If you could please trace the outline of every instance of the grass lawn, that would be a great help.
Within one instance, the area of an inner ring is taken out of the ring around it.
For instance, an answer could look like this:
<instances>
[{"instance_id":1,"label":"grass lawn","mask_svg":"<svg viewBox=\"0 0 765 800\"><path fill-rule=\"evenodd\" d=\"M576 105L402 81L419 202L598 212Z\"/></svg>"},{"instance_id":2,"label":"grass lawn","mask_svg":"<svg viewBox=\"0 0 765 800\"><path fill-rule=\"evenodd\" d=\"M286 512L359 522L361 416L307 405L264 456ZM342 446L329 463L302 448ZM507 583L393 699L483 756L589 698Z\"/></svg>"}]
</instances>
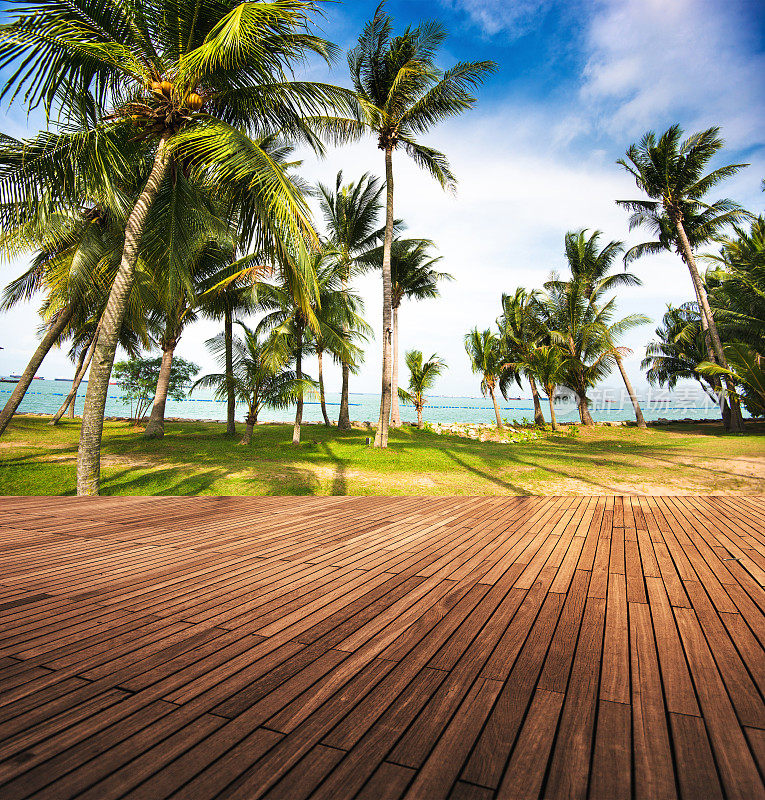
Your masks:
<instances>
[{"instance_id":1,"label":"grass lawn","mask_svg":"<svg viewBox=\"0 0 765 800\"><path fill-rule=\"evenodd\" d=\"M344 432L315 425L304 426L302 446L291 446L291 424L258 425L250 448L222 436L223 425L212 423L167 423L164 440L144 441L140 431L123 422L107 422L104 430L102 468L102 494L212 494L216 495L257 494L558 494L725 492L765 492L765 423L749 423L746 435L724 435L719 424L679 423L641 431L632 427L599 427L579 430L576 437L548 434L537 440L513 444L477 441L408 428L391 431L389 450L381 451L365 446L366 430ZM77 420L50 427L45 417L16 417L0 442L0 495L74 494L76 453L79 428Z\"/></svg>"}]
</instances>

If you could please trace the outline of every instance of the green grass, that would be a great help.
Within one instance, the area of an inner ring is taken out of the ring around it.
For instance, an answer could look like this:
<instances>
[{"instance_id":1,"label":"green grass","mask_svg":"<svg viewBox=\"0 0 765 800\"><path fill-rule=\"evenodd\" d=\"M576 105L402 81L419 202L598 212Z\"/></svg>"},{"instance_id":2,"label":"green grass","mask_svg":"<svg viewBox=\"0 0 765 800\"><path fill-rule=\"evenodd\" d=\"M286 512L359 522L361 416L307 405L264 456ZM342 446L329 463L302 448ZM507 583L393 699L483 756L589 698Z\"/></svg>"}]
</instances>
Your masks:
<instances>
[{"instance_id":1,"label":"green grass","mask_svg":"<svg viewBox=\"0 0 765 800\"><path fill-rule=\"evenodd\" d=\"M765 492L765 423L749 423L746 435L723 435L720 425L679 423L641 431L632 427L582 429L576 437L548 434L536 440L515 444L480 442L405 427L391 433L389 450L382 451L366 446L367 431L342 432L315 425L304 426L301 446L291 446L291 425L258 425L250 448L223 436L223 425L211 423L167 423L164 440L144 441L140 431L122 422L106 422L103 441L102 494L215 494L219 495L292 494L590 494L627 492L666 493L725 491ZM16 417L0 442L0 495L73 494L79 422L66 420L54 428L40 417Z\"/></svg>"}]
</instances>

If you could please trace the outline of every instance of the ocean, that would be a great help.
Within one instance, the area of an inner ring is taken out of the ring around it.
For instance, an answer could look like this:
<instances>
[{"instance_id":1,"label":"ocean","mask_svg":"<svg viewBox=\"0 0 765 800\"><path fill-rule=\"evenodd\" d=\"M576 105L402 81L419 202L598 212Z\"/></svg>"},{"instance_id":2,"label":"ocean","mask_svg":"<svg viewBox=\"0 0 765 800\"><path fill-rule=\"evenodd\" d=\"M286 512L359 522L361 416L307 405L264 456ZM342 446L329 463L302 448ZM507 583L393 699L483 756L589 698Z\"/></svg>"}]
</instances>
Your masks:
<instances>
[{"instance_id":1,"label":"ocean","mask_svg":"<svg viewBox=\"0 0 765 800\"><path fill-rule=\"evenodd\" d=\"M689 389L672 392L657 391L639 396L646 420L669 419L718 419L719 411L703 393ZM433 395L425 407L424 414L425 421L447 423L493 423L495 419L491 399L479 397L455 397ZM201 390L180 401L167 400L166 416L204 420L226 420L226 403L214 401L211 392ZM70 389L70 381L35 379L20 406L19 412L55 413ZM628 397L618 390L592 391L591 413L596 421L613 421L634 420L634 413ZM350 415L352 420L376 422L379 414L379 394L350 393ZM502 415L507 421L533 419L533 405L530 397L499 402ZM105 415L117 417L130 415L130 404L123 399L119 386L110 386ZM578 413L573 403L556 403L556 418L563 423L578 420ZM294 417L294 409L267 410L262 413L260 421L290 422ZM310 422L322 420L318 397L312 397L305 403L304 420ZM336 419L339 409L339 393L326 393L328 412L331 419ZM0 382L0 408L13 390L13 384ZM416 422L416 414L411 406L401 405L401 412L403 421ZM76 415L82 414L86 385L82 384L76 403ZM237 420L244 420L244 408L237 406ZM549 416L547 401L543 396L542 406L547 420Z\"/></svg>"}]
</instances>

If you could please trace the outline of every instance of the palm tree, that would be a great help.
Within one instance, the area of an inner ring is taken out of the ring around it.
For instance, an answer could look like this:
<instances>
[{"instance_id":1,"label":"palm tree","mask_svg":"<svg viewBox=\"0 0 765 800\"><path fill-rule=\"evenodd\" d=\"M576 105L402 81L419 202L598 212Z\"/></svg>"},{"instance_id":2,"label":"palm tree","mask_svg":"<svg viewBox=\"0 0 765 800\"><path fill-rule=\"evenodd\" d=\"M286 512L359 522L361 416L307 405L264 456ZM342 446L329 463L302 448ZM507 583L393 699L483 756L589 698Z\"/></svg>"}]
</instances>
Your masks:
<instances>
[{"instance_id":1,"label":"palm tree","mask_svg":"<svg viewBox=\"0 0 765 800\"><path fill-rule=\"evenodd\" d=\"M310 380L298 378L294 371L286 369L286 365L275 363L266 342L260 340L257 333L242 322L236 321L242 330L242 337L233 336L233 371L235 395L237 402L244 404L247 409L245 434L240 443L244 445L251 445L253 430L261 410L265 408L288 408L313 384ZM221 400L228 397L230 377L227 371L228 349L225 332L206 341L208 348L225 371L208 374L198 379L191 388L191 392L200 387L215 389L215 399Z\"/></svg>"},{"instance_id":2,"label":"palm tree","mask_svg":"<svg viewBox=\"0 0 765 800\"><path fill-rule=\"evenodd\" d=\"M149 315L161 332L157 342L163 354L151 414L143 436L149 439L162 438L164 434L164 418L174 354L185 328L198 318L199 308L205 298L205 289L214 287L220 272L230 261L231 242L223 246L208 242L200 245L197 253L191 256L182 273L171 270L158 270L153 282L155 292Z\"/></svg>"},{"instance_id":3,"label":"palm tree","mask_svg":"<svg viewBox=\"0 0 765 800\"><path fill-rule=\"evenodd\" d=\"M403 401L411 403L417 411L418 429L423 429L423 408L427 401L425 394L434 386L436 380L446 368L446 364L441 360L437 354L433 354L428 361L424 362L422 352L417 350L410 350L405 355L405 363L409 371L408 390L399 388L399 396Z\"/></svg>"},{"instance_id":4,"label":"palm tree","mask_svg":"<svg viewBox=\"0 0 765 800\"><path fill-rule=\"evenodd\" d=\"M330 256L317 259L317 275L318 295L313 309L318 323L307 335L312 339L318 362L318 381L320 405L325 424L328 428L331 424L327 413L323 372L323 355L327 352L349 372L356 369L362 353L356 342L361 339L365 339L370 329L361 316L363 305L361 298L349 290L345 278L346 272L343 264L332 257L334 251L330 248L324 251Z\"/></svg>"},{"instance_id":5,"label":"palm tree","mask_svg":"<svg viewBox=\"0 0 765 800\"><path fill-rule=\"evenodd\" d=\"M118 203L110 203L111 198L84 195L79 209L59 209L46 197L42 197L33 212L7 226L0 240L4 256L12 258L34 251L30 266L4 289L0 310L8 309L40 292L45 295L41 312L46 322L44 335L0 415L0 434L2 434L22 400L43 360L52 347L69 337L73 337L75 353L79 349L81 333L94 330L93 318L99 318L105 304L110 284L119 264L124 226ZM128 313L130 325L121 327L120 342L128 348L136 335L146 344L145 326L135 304L131 302ZM4 136L0 153L0 163L7 165L24 156L24 143ZM29 158L40 154L32 147Z\"/></svg>"},{"instance_id":6,"label":"palm tree","mask_svg":"<svg viewBox=\"0 0 765 800\"><path fill-rule=\"evenodd\" d=\"M434 267L442 258L430 255L430 249L434 246L432 241L424 239L404 239L394 238L391 249L391 286L393 335L392 348L391 393L392 391L390 425L395 428L401 425L398 393L399 345L399 309L404 299L422 300L439 296L438 281L454 279L450 274L436 271ZM381 268L384 254L382 247L377 247L358 259L360 264Z\"/></svg>"},{"instance_id":7,"label":"palm tree","mask_svg":"<svg viewBox=\"0 0 765 800\"><path fill-rule=\"evenodd\" d=\"M535 290L529 291L519 286L514 293L502 295L502 314L497 321L507 361L506 370L508 380L501 382L503 387L509 384L511 378L519 382L522 373L529 382L533 400L535 425L545 424L534 375L527 367L533 350L546 339L546 331L541 319L543 312L539 292Z\"/></svg>"},{"instance_id":8,"label":"palm tree","mask_svg":"<svg viewBox=\"0 0 765 800\"><path fill-rule=\"evenodd\" d=\"M392 296L391 269L391 252L394 233L393 151L400 147L421 167L427 170L445 188L453 188L456 183L444 154L418 142L416 137L446 118L458 115L473 107L477 99L471 94L494 67L493 62L460 62L444 72L435 66L435 55L447 34L438 22L427 22L394 37L391 18L385 13L381 2L359 38L358 45L348 53L349 68L359 105L359 113L356 117L311 120L341 142L355 140L368 133L376 137L378 146L385 154L386 216L382 273L383 282L382 325L382 372L380 414L374 442L375 447L387 447L391 400Z\"/></svg>"},{"instance_id":9,"label":"palm tree","mask_svg":"<svg viewBox=\"0 0 765 800\"><path fill-rule=\"evenodd\" d=\"M636 286L641 284L640 278L627 271L611 273L615 261L623 252L623 242L612 241L600 250L598 246L601 232L596 230L588 238L586 228L579 231L567 233L565 239L565 251L568 264L574 281L580 282L584 289L584 296L596 304L605 293L622 286ZM640 405L624 366L623 360L618 349L614 347L614 357L633 406L638 428L647 428Z\"/></svg>"},{"instance_id":10,"label":"palm tree","mask_svg":"<svg viewBox=\"0 0 765 800\"><path fill-rule=\"evenodd\" d=\"M503 429L503 425L495 392L500 376L504 370L506 359L503 351L501 339L489 330L480 331L474 327L465 337L465 348L471 363L471 367L473 372L481 375L481 390L484 397L488 391L492 400L495 412L497 428Z\"/></svg>"},{"instance_id":11,"label":"palm tree","mask_svg":"<svg viewBox=\"0 0 765 800\"><path fill-rule=\"evenodd\" d=\"M696 303L688 303L678 307L668 305L663 317L661 325L655 329L655 339L647 344L646 355L641 364L641 368L647 371L646 376L649 383L674 389L680 379L685 379L697 381L703 390L715 403L719 402L719 394L720 388L719 377L703 375L697 371L698 366L704 362L707 350L698 307Z\"/></svg>"},{"instance_id":12,"label":"palm tree","mask_svg":"<svg viewBox=\"0 0 765 800\"><path fill-rule=\"evenodd\" d=\"M343 185L343 172L338 171L333 189L319 182L317 189L326 230L327 243L341 271L343 289L347 290L350 282L358 270L358 260L382 240L385 231L379 227L379 216L382 206L380 199L383 189L382 183L367 172L357 181ZM340 409L338 419L338 429L345 430L352 428L349 413L349 382L351 367L344 359L341 364L342 374Z\"/></svg>"},{"instance_id":13,"label":"palm tree","mask_svg":"<svg viewBox=\"0 0 765 800\"><path fill-rule=\"evenodd\" d=\"M327 264L328 252L318 247L311 253L308 268L312 276L311 286L315 287L306 312L298 301L301 293L307 291L303 285L283 280L278 283L264 283L257 288L257 302L267 313L258 325L257 331L271 331L270 347L276 359L284 361L289 357L295 360L295 372L298 380L303 380L303 357L315 353L318 346L353 364L360 351L349 338L348 330L356 329L363 323L354 310L360 300L342 288L339 272L331 262ZM302 394L297 397L292 443L298 445L300 440L304 398Z\"/></svg>"},{"instance_id":14,"label":"palm tree","mask_svg":"<svg viewBox=\"0 0 765 800\"><path fill-rule=\"evenodd\" d=\"M595 425L589 410L588 390L609 374L617 356L629 351L615 344L623 333L631 328L649 321L645 316L636 313L614 322L615 301L614 297L600 307L589 296L584 285L575 281L562 281L554 279L546 284L547 293L542 303L546 315L544 323L550 343L558 346L564 354L568 374L566 385L576 393L581 423L587 426Z\"/></svg>"},{"instance_id":15,"label":"palm tree","mask_svg":"<svg viewBox=\"0 0 765 800\"><path fill-rule=\"evenodd\" d=\"M554 406L554 395L556 386L565 382L568 372L568 367L561 349L554 345L542 345L534 349L528 365L531 372L536 375L544 389L548 399L552 430L556 432L558 428Z\"/></svg>"},{"instance_id":16,"label":"palm tree","mask_svg":"<svg viewBox=\"0 0 765 800\"><path fill-rule=\"evenodd\" d=\"M623 201L616 202L631 211L630 229L646 223L655 226L657 218L663 213L672 226L672 237L690 272L696 296L711 339L711 347L717 362L725 371L728 366L715 320L709 305L706 289L697 268L692 245L685 227L686 220L709 210L727 214L731 219L745 214L733 201L723 200L711 205L702 198L719 182L737 173L745 164L725 165L705 174L709 162L724 145L719 128L713 127L682 140L683 130L677 125L673 125L657 139L653 131L646 133L638 144L631 145L626 152L626 158L616 161L634 177L638 188L652 199ZM731 377L723 372L731 406L731 431L743 432L743 420Z\"/></svg>"},{"instance_id":17,"label":"palm tree","mask_svg":"<svg viewBox=\"0 0 765 800\"><path fill-rule=\"evenodd\" d=\"M204 299L198 311L204 316L215 319L223 318L224 326L223 334L225 357L224 371L227 377L226 389L227 416L226 436L236 436L235 410L236 402L236 389L233 368L233 326L235 316L255 310L253 291L253 281L267 271L265 267L256 263L254 256L246 256L241 259L223 264L218 272L210 280L211 286L203 291Z\"/></svg>"},{"instance_id":18,"label":"palm tree","mask_svg":"<svg viewBox=\"0 0 765 800\"><path fill-rule=\"evenodd\" d=\"M284 173L252 136L279 131L317 146L317 138L305 123L306 114L328 114L330 109L351 107L348 91L321 84L284 80L294 63L312 53L329 59L333 47L308 29L317 4L309 0L282 0L279 4L212 0L184 4L166 0L148 6L111 0L82 0L75 5L65 0L32 1L11 23L0 28L0 61L14 70L4 92L14 97L23 90L29 106L59 107L67 124L84 108L89 127L64 128L54 137L44 160L20 165L5 185L5 193L29 205L39 184L55 184L63 201L77 202L69 155L80 149L88 150L90 179L112 184L118 175L137 170L137 160L126 159L118 145L128 140L140 144L141 162L151 164L145 184L128 214L121 261L104 314L91 366L78 454L77 494L98 494L100 445L107 387L147 219L164 182L185 170L194 181L220 186L245 184L257 196L275 236L287 232L296 241L312 230L303 199ZM183 243L167 240L167 247L183 258Z\"/></svg>"},{"instance_id":19,"label":"palm tree","mask_svg":"<svg viewBox=\"0 0 765 800\"><path fill-rule=\"evenodd\" d=\"M755 416L765 416L765 357L757 353L749 346L742 342L733 342L725 346L726 355L731 366L728 370L724 370L717 364L706 361L697 366L697 371L705 375L726 375L744 387L744 402L748 410Z\"/></svg>"},{"instance_id":20,"label":"palm tree","mask_svg":"<svg viewBox=\"0 0 765 800\"><path fill-rule=\"evenodd\" d=\"M740 226L733 226L733 236L718 239L721 248L719 254L706 256L712 263L713 269L706 273L706 281L709 288L710 303L720 328L728 339L746 342L760 353L765 353L765 217L761 216L753 220L748 230Z\"/></svg>"}]
</instances>

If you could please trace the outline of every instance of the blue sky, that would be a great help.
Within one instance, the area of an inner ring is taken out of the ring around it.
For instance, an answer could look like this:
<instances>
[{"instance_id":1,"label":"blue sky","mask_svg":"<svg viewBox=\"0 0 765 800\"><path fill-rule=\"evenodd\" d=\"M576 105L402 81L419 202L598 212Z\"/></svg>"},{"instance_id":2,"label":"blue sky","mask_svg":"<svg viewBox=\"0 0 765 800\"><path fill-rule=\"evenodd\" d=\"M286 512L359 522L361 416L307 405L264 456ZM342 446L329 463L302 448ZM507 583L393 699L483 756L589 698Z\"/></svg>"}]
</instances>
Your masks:
<instances>
[{"instance_id":1,"label":"blue sky","mask_svg":"<svg viewBox=\"0 0 765 800\"><path fill-rule=\"evenodd\" d=\"M728 145L723 159L752 164L719 190L759 214L765 205L760 185L765 169L765 5L759 0L600 0L596 2L545 0L390 0L387 5L397 28L436 16L451 33L439 59L445 68L456 60L493 59L499 67L482 88L477 109L432 131L423 141L447 152L460 183L456 197L445 194L400 153L396 154L396 213L407 221L409 235L430 237L438 244L444 270L455 275L439 300L403 306L401 314L401 350L413 347L441 354L450 366L438 389L449 394L478 394L478 380L470 374L461 336L473 325L490 326L498 314L500 294L520 286L540 286L552 269L563 269L562 244L566 231L582 227L602 229L605 240L642 241L641 233L627 231L626 214L615 206L614 199L636 196L634 185L614 162L647 129L662 130L677 121L690 132L714 124L721 126ZM680 303L691 298L691 283L678 258L668 254L641 260L634 267L644 286L623 292L618 305L624 313L641 311L658 323L667 302ZM371 140L331 152L321 162L306 152L303 170L306 178L330 183L339 168L349 180L366 171L382 172L382 156ZM20 371L33 347L38 320L32 305L0 318L0 373ZM329 3L321 26L325 35L345 50L352 45L376 2ZM197 324L183 336L178 353L208 367L201 343L218 329L210 322ZM379 389L378 343L369 342L366 361L351 387L359 392ZM625 343L634 350L627 363L637 386L645 385L638 366L655 324L633 331ZM379 277L371 276L359 282L370 322L380 327ZM332 69L313 63L305 70L312 79L348 83L344 56ZM47 358L40 373L49 377L72 373L63 351ZM27 126L23 111L11 108L2 128L17 135ZM18 272L21 264L1 267L7 279ZM329 389L340 377L330 368Z\"/></svg>"}]
</instances>

